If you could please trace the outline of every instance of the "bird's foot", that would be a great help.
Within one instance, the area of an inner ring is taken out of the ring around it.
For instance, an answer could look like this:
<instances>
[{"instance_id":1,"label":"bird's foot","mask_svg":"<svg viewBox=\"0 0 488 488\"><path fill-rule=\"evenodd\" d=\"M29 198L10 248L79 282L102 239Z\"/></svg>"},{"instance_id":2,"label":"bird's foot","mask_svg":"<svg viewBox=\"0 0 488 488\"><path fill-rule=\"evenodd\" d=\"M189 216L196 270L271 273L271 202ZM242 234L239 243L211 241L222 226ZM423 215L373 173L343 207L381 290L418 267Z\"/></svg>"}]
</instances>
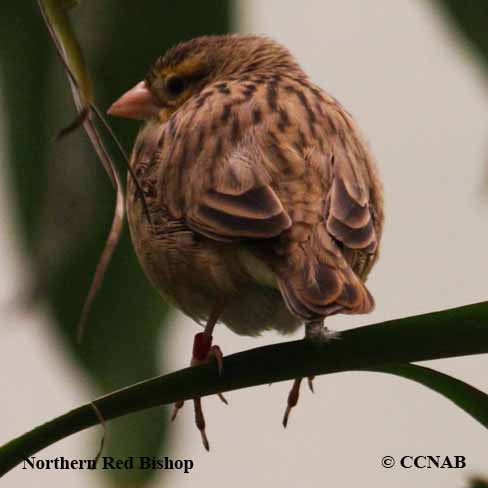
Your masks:
<instances>
[{"instance_id":1,"label":"bird's foot","mask_svg":"<svg viewBox=\"0 0 488 488\"><path fill-rule=\"evenodd\" d=\"M289 417L291 411L297 404L299 399L300 387L303 378L296 378L290 391L288 396L287 405L283 419L282 423L284 428L286 428L288 423ZM312 393L314 393L314 389L313 384L314 376L309 376L307 379L309 388Z\"/></svg>"},{"instance_id":2,"label":"bird's foot","mask_svg":"<svg viewBox=\"0 0 488 488\"><path fill-rule=\"evenodd\" d=\"M340 334L338 332L332 331L323 325L323 321L306 323L305 330L305 340L313 344L321 345L331 341L331 340L340 338ZM287 405L283 419L283 426L286 428L291 410L296 406L298 402L301 382L304 378L296 378L288 396ZM313 381L315 376L308 376L308 385L311 392L314 393Z\"/></svg>"},{"instance_id":3,"label":"bird's foot","mask_svg":"<svg viewBox=\"0 0 488 488\"><path fill-rule=\"evenodd\" d=\"M202 332L195 335L193 347L193 352L191 362L191 366L197 366L208 362L212 360L216 360L219 375L221 375L223 367L223 355L220 347L216 345L212 345L212 336L204 332ZM193 398L195 417L195 423L201 435L203 444L206 450L209 451L209 444L205 429L206 425L201 403L201 397ZM171 420L173 421L184 404L184 401L179 401L174 404ZM228 404L226 398L220 393L217 394L223 403Z\"/></svg>"}]
</instances>

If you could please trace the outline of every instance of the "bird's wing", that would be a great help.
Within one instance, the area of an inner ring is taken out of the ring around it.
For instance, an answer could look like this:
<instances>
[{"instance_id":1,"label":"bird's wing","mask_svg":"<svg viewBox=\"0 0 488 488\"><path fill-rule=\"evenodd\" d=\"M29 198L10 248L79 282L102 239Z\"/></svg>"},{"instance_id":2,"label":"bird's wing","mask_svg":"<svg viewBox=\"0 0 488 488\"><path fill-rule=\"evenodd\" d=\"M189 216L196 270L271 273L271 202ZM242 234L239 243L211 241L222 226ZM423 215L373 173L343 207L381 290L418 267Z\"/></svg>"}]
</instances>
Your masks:
<instances>
[{"instance_id":1,"label":"bird's wing","mask_svg":"<svg viewBox=\"0 0 488 488\"><path fill-rule=\"evenodd\" d=\"M381 190L372 157L348 114L336 102L325 105L315 113L317 123L309 133L305 133L305 139L318 141L324 136L323 144L311 143L302 151L307 162L307 171L316 171L314 182L321 181L323 208L313 208L317 221L315 225L310 223L309 211L290 212L294 223L290 237L294 251L290 253L293 265L283 265L279 278L280 289L289 307L297 315L308 321L336 313L365 313L373 309L374 299L365 286L364 281L376 258L381 234L382 218ZM304 188L313 189L310 181L304 181ZM310 202L307 210L313 210Z\"/></svg>"},{"instance_id":2,"label":"bird's wing","mask_svg":"<svg viewBox=\"0 0 488 488\"><path fill-rule=\"evenodd\" d=\"M195 231L215 240L228 241L243 239L258 239L275 237L291 226L292 222L276 193L267 182L268 178L260 173L258 168L253 165L247 152L243 153L241 149L236 149L220 162L215 161L207 173L200 177L206 180L198 196L189 201L186 216L187 225Z\"/></svg>"},{"instance_id":3,"label":"bird's wing","mask_svg":"<svg viewBox=\"0 0 488 488\"><path fill-rule=\"evenodd\" d=\"M232 241L244 239L263 239L275 237L291 226L292 222L271 184L271 177L263 167L260 152L253 138L253 124L249 110L243 109L244 104L223 103L222 93L211 87L191 99L171 117L165 126L159 145L160 175L159 186L162 192L162 204L167 206L173 216L184 221L189 228L209 238L220 241ZM236 96L240 96L241 85L237 83Z\"/></svg>"},{"instance_id":4,"label":"bird's wing","mask_svg":"<svg viewBox=\"0 0 488 488\"><path fill-rule=\"evenodd\" d=\"M373 208L371 204L372 196L372 183L366 154L350 157L347 153L347 148L340 144L336 144L334 148L332 166L333 164L333 179L327 199L326 224L328 232L346 248L368 254L374 254L378 246L379 235L374 221Z\"/></svg>"},{"instance_id":5,"label":"bird's wing","mask_svg":"<svg viewBox=\"0 0 488 488\"><path fill-rule=\"evenodd\" d=\"M265 119L255 113L270 103L269 96L257 97L252 106L223 104L221 99L202 93L167 124L162 160L160 186L163 190L162 197L170 212L196 232L216 240L266 239L279 236L267 250L266 256L277 276L280 289L290 309L305 320L312 320L335 313L364 313L372 309L374 302L363 283L377 253L382 217L376 214L373 203L380 193L374 182L373 164L349 117L341 107L319 95L316 107L310 95L291 87L286 100L282 98L275 108L279 110Z\"/></svg>"}]
</instances>

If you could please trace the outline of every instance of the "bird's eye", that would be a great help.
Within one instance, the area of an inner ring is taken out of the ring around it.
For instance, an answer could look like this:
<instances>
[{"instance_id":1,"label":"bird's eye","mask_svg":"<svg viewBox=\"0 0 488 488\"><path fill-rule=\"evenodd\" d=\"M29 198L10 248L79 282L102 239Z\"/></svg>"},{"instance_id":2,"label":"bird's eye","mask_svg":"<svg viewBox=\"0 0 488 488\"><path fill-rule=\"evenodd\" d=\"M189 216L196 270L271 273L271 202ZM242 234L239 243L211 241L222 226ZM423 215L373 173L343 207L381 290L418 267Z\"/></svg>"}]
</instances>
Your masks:
<instances>
[{"instance_id":1,"label":"bird's eye","mask_svg":"<svg viewBox=\"0 0 488 488\"><path fill-rule=\"evenodd\" d=\"M185 90L187 85L185 79L180 76L176 75L170 75L165 82L165 86L168 93L172 96L177 96L181 94Z\"/></svg>"}]
</instances>

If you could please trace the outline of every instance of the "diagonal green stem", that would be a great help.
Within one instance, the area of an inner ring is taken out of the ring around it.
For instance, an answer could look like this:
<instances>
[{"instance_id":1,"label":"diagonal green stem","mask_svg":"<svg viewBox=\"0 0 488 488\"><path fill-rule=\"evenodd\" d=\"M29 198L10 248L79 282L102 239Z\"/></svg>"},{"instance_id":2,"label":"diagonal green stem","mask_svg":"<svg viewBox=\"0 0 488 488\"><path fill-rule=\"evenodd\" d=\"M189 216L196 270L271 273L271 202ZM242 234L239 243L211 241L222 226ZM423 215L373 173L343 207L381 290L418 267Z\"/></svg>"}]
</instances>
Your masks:
<instances>
[{"instance_id":1,"label":"diagonal green stem","mask_svg":"<svg viewBox=\"0 0 488 488\"><path fill-rule=\"evenodd\" d=\"M349 330L342 333L339 339L320 346L301 341L288 342L254 349L225 357L223 376L217 376L215 363L193 368L189 368L139 383L99 398L93 402L106 420L157 406L201 396L300 377L332 373L350 370L395 367L403 363L477 354L488 353L488 301L478 304L396 320ZM0 475L4 474L28 457L57 441L91 426L98 424L99 420L91 404L86 404L46 423L0 447Z\"/></svg>"}]
</instances>

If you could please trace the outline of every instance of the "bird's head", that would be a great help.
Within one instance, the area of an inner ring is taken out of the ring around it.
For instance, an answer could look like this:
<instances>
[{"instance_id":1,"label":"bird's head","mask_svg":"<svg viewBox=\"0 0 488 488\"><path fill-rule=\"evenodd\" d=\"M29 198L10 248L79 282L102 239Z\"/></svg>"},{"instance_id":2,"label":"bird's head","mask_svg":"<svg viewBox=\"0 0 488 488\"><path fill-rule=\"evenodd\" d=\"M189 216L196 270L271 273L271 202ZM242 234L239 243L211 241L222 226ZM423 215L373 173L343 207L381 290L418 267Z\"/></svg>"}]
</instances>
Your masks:
<instances>
[{"instance_id":1,"label":"bird's head","mask_svg":"<svg viewBox=\"0 0 488 488\"><path fill-rule=\"evenodd\" d=\"M246 35L223 35L221 36L203 36L180 44L171 49L153 63L145 79L124 94L109 108L108 113L112 115L143 120L154 118L165 121L190 98L212 83L232 79L238 79L244 75L259 74L264 75L295 72L302 72L287 49L267 37Z\"/></svg>"}]
</instances>

